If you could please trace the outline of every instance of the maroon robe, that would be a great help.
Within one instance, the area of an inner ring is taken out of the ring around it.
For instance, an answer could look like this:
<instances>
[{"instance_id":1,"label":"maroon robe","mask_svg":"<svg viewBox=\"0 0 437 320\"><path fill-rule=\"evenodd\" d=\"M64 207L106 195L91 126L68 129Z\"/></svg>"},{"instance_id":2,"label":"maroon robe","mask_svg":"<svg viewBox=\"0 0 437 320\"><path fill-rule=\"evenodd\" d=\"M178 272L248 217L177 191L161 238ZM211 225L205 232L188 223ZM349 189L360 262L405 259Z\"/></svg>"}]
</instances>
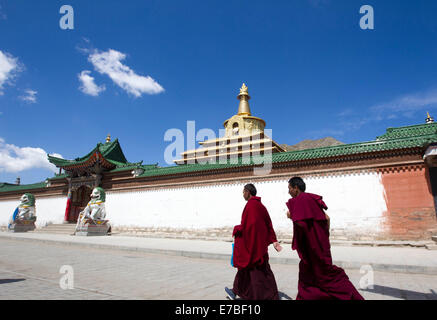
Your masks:
<instances>
[{"instance_id":1,"label":"maroon robe","mask_svg":"<svg viewBox=\"0 0 437 320\"><path fill-rule=\"evenodd\" d=\"M266 208L261 202L261 198L253 196L248 200L243 212L241 224L234 227L233 234L235 238L234 243L234 252L233 259L234 267L238 268L233 287L234 293L246 300L263 300L278 299L278 291L275 279L269 265L268 246L272 243L277 242L276 235L274 231L270 217Z\"/></svg>"},{"instance_id":2,"label":"maroon robe","mask_svg":"<svg viewBox=\"0 0 437 320\"><path fill-rule=\"evenodd\" d=\"M332 264L332 259L330 250L329 233L329 223L323 210L328 208L321 198L323 197L314 194L302 192L296 198L292 198L286 203L293 221L293 236L292 249L297 251L301 260L299 264L299 275L297 300L311 300L330 299L353 300L363 300L363 298L350 281L343 269Z\"/></svg>"}]
</instances>

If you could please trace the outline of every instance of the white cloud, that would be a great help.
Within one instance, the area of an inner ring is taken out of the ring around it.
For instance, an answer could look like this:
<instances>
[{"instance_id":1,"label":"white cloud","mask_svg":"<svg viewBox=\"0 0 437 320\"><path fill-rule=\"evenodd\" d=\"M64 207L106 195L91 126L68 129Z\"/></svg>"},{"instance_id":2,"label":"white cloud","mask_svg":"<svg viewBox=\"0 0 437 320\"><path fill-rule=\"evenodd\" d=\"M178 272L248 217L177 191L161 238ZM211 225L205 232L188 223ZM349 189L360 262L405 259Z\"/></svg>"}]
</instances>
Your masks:
<instances>
[{"instance_id":1,"label":"white cloud","mask_svg":"<svg viewBox=\"0 0 437 320\"><path fill-rule=\"evenodd\" d=\"M3 95L3 86L11 80L20 69L18 59L7 53L5 53L0 50L0 95Z\"/></svg>"},{"instance_id":2,"label":"white cloud","mask_svg":"<svg viewBox=\"0 0 437 320\"><path fill-rule=\"evenodd\" d=\"M127 66L120 62L126 58L126 55L110 48L107 52L102 52L95 50L89 55L88 59L99 73L108 75L118 86L136 97L139 97L143 94L157 94L164 91L163 87L152 78L149 76L142 76L137 74Z\"/></svg>"},{"instance_id":3,"label":"white cloud","mask_svg":"<svg viewBox=\"0 0 437 320\"><path fill-rule=\"evenodd\" d=\"M106 89L104 85L100 86L97 86L94 81L94 77L90 76L91 71L85 70L78 74L78 77L81 83L81 85L79 88L82 92L88 95L94 96L98 96L100 93Z\"/></svg>"},{"instance_id":4,"label":"white cloud","mask_svg":"<svg viewBox=\"0 0 437 320\"><path fill-rule=\"evenodd\" d=\"M0 6L0 20L6 20L7 18L6 14L3 12L1 5Z\"/></svg>"},{"instance_id":5,"label":"white cloud","mask_svg":"<svg viewBox=\"0 0 437 320\"><path fill-rule=\"evenodd\" d=\"M91 49L91 42L88 38L82 37L82 43L76 46L76 49L80 52L84 54L88 55L92 53L93 49Z\"/></svg>"},{"instance_id":6,"label":"white cloud","mask_svg":"<svg viewBox=\"0 0 437 320\"><path fill-rule=\"evenodd\" d=\"M383 118L389 118L395 115L401 114L408 118L412 116L416 111L426 111L424 110L437 107L437 89L433 89L425 92L409 94L398 97L390 101L372 106L369 110L372 112Z\"/></svg>"},{"instance_id":7,"label":"white cloud","mask_svg":"<svg viewBox=\"0 0 437 320\"><path fill-rule=\"evenodd\" d=\"M386 102L376 104L366 109L361 109L358 111L348 108L337 114L338 121L336 128L342 128L337 134L338 136L341 132L345 133L360 130L363 126L367 125L384 120L389 122L400 118L417 119L417 112L423 112L421 119L425 119L426 115L426 111L430 111L437 108L437 89L431 89L426 91L407 94L398 96ZM323 131L328 133L331 129L334 132L339 129L334 129L327 128Z\"/></svg>"},{"instance_id":8,"label":"white cloud","mask_svg":"<svg viewBox=\"0 0 437 320\"><path fill-rule=\"evenodd\" d=\"M20 147L10 144L6 144L4 139L0 138L0 172L14 173L37 168L47 169L57 173L57 168L47 160L47 152L40 148L26 147ZM52 154L50 155L62 158L62 156L58 154Z\"/></svg>"},{"instance_id":9,"label":"white cloud","mask_svg":"<svg viewBox=\"0 0 437 320\"><path fill-rule=\"evenodd\" d=\"M36 94L39 92L29 89L28 89L24 91L26 95L22 96L19 96L19 99L26 102L31 103L36 103Z\"/></svg>"}]
</instances>

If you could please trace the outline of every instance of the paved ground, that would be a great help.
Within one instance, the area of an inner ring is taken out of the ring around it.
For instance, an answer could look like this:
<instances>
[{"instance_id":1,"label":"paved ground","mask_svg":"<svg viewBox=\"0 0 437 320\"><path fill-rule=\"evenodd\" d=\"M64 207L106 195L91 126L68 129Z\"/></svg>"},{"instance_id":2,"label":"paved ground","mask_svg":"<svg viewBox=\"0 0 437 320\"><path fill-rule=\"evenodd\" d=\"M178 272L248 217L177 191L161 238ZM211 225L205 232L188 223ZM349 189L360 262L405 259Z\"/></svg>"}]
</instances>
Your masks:
<instances>
[{"instance_id":1,"label":"paved ground","mask_svg":"<svg viewBox=\"0 0 437 320\"><path fill-rule=\"evenodd\" d=\"M87 247L24 241L16 239L0 238L0 299L186 299L190 300L211 299L224 299L224 287L232 284L235 271L226 260L205 259L111 249L95 249ZM366 299L437 299L437 277L432 275L393 273L374 271L374 289L359 290ZM294 298L297 292L297 281L298 269L297 265L272 264L272 269L277 279L279 290ZM60 268L65 265L73 267L74 273L74 290L64 290L60 288L60 279L66 275L60 273ZM354 285L359 288L360 279L363 275L356 269L345 269Z\"/></svg>"},{"instance_id":2,"label":"paved ground","mask_svg":"<svg viewBox=\"0 0 437 320\"><path fill-rule=\"evenodd\" d=\"M125 236L93 237L82 237L59 234L39 233L16 233L0 232L0 239L14 239L29 242L52 243L76 247L87 247L103 249L114 249L130 251L140 251L146 253L155 253L171 255L176 255L194 258L223 259L229 261L231 252L231 243L222 241L188 240L184 239L152 238ZM374 271L413 273L427 274L437 276L437 250L429 250L422 248L351 246L332 245L331 250L334 263L339 266L346 269L359 269L365 265L371 265ZM284 249L279 253L274 250L272 246L269 247L269 252L272 263L292 264L297 265L299 261L296 251L292 251L289 244L284 244Z\"/></svg>"}]
</instances>

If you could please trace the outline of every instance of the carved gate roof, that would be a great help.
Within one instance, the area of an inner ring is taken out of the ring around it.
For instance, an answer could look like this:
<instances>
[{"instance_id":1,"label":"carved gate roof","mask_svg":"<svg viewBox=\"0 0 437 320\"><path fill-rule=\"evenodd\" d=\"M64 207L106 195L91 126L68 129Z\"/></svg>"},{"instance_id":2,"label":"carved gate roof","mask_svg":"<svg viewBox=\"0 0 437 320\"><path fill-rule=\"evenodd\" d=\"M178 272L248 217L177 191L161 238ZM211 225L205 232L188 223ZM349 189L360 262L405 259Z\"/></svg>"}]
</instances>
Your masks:
<instances>
[{"instance_id":1,"label":"carved gate roof","mask_svg":"<svg viewBox=\"0 0 437 320\"><path fill-rule=\"evenodd\" d=\"M113 140L115 141L104 143L98 143L96 147L90 152L86 155L82 157L77 158L73 160L68 160L48 155L48 160L57 167L69 171L76 169L86 168L91 167L98 163L103 167L107 169L114 169L118 167L122 167L128 165L133 165L128 162L123 152L119 143L118 139Z\"/></svg>"}]
</instances>

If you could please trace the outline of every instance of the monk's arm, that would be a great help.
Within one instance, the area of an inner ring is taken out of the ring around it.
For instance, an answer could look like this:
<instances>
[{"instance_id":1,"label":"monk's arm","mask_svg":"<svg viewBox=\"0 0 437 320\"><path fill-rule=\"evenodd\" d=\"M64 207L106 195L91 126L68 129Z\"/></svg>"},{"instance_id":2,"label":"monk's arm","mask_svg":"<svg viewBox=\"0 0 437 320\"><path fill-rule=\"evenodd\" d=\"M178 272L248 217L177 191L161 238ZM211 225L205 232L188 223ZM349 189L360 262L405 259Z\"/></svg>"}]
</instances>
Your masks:
<instances>
[{"instance_id":1,"label":"monk's arm","mask_svg":"<svg viewBox=\"0 0 437 320\"><path fill-rule=\"evenodd\" d=\"M243 211L241 223L242 224L234 226L233 233L232 237L241 237L244 229L246 228L247 222L247 213L246 209Z\"/></svg>"},{"instance_id":2,"label":"monk's arm","mask_svg":"<svg viewBox=\"0 0 437 320\"><path fill-rule=\"evenodd\" d=\"M232 237L233 236L234 237L240 237L242 236L242 232L243 228L242 225L238 225L234 226Z\"/></svg>"},{"instance_id":3,"label":"monk's arm","mask_svg":"<svg viewBox=\"0 0 437 320\"><path fill-rule=\"evenodd\" d=\"M307 231L308 233L307 225L304 219L301 221L294 221L293 223L294 227L293 242L293 249L297 250L299 255L300 259L308 263L309 260L308 257L309 248L308 250Z\"/></svg>"},{"instance_id":4,"label":"monk's arm","mask_svg":"<svg viewBox=\"0 0 437 320\"><path fill-rule=\"evenodd\" d=\"M271 244L272 243L276 243L277 241L276 235L272 225L272 222L267 212L266 218L266 222L268 230L270 237Z\"/></svg>"},{"instance_id":5,"label":"monk's arm","mask_svg":"<svg viewBox=\"0 0 437 320\"><path fill-rule=\"evenodd\" d=\"M267 220L266 222L268 227L270 238L271 243L273 243L273 245L276 251L279 252L283 249L282 248L276 237L275 231L274 231L270 217L267 214Z\"/></svg>"},{"instance_id":6,"label":"monk's arm","mask_svg":"<svg viewBox=\"0 0 437 320\"><path fill-rule=\"evenodd\" d=\"M306 223L303 221L295 221L294 223L299 227L304 228L306 227Z\"/></svg>"}]
</instances>

